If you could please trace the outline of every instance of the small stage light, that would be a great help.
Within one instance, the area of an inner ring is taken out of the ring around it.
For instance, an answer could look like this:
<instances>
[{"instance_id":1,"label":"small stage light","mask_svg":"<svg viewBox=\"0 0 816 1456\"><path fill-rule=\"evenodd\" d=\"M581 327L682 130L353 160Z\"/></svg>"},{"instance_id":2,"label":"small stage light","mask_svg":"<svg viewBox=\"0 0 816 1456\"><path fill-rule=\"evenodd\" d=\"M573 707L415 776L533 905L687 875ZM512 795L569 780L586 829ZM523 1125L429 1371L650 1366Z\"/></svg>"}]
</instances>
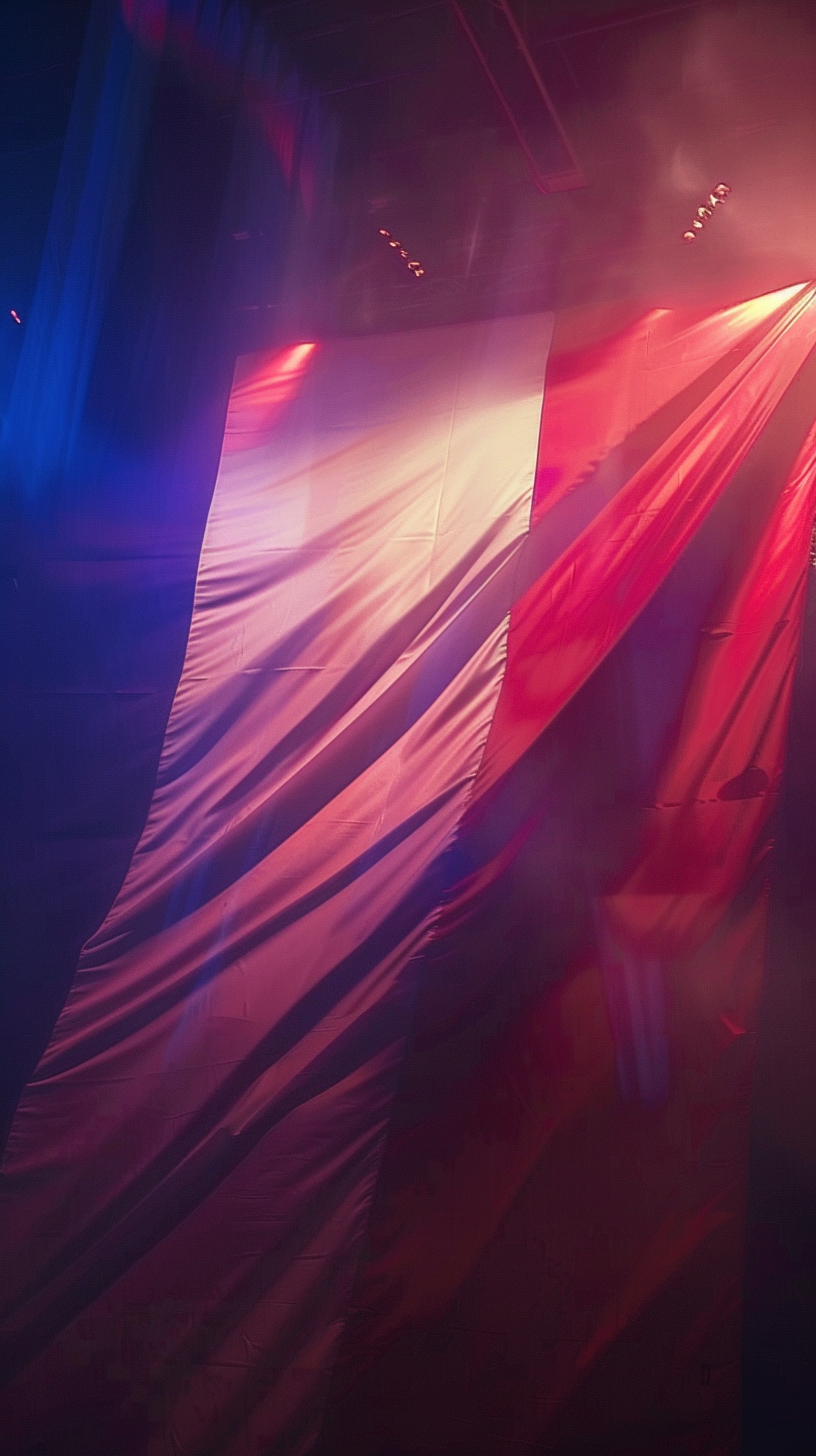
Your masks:
<instances>
[{"instance_id":1,"label":"small stage light","mask_svg":"<svg viewBox=\"0 0 816 1456\"><path fill-rule=\"evenodd\" d=\"M407 263L407 267L413 274L417 278L424 276L424 269L417 260L412 260L409 253L398 240L393 237L388 229L381 227L378 231L379 235L385 239L389 247L396 250L401 258Z\"/></svg>"},{"instance_id":2,"label":"small stage light","mask_svg":"<svg viewBox=\"0 0 816 1456\"><path fill-rule=\"evenodd\" d=\"M707 201L698 206L695 217L692 222L692 230L687 230L682 234L685 241L693 241L697 233L703 229L705 222L713 216L716 206L724 203L731 191L730 187L724 183L719 183L710 193Z\"/></svg>"},{"instance_id":3,"label":"small stage light","mask_svg":"<svg viewBox=\"0 0 816 1456\"><path fill-rule=\"evenodd\" d=\"M13 320L19 325L23 322L20 317L13 307L9 312Z\"/></svg>"}]
</instances>

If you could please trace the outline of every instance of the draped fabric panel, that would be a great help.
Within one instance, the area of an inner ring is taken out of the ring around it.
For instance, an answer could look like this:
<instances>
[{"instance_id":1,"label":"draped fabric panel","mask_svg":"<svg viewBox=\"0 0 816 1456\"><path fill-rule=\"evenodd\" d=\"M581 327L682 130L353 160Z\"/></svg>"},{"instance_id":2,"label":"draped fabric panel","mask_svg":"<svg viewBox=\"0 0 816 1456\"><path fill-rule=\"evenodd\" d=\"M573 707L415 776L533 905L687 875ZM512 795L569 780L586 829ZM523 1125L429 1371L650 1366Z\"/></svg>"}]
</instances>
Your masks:
<instances>
[{"instance_id":1,"label":"draped fabric panel","mask_svg":"<svg viewBox=\"0 0 816 1456\"><path fill-rule=\"evenodd\" d=\"M84 47L35 294L16 333L19 355L0 442L0 547L5 585L0 621L0 710L4 804L0 822L3 927L0 939L0 1139L4 1145L17 1098L45 1047L74 973L80 948L112 905L145 822L169 711L183 664L204 527L215 481L236 354L269 341L270 318L296 318L306 280L312 281L333 156L333 129L282 56L264 13L240 0L163 0L158 4L96 0L76 7L78 26L86 18ZM286 167L268 130L286 115L289 122ZM307 220L306 194L316 192L315 209Z\"/></svg>"},{"instance_id":2,"label":"draped fabric panel","mask_svg":"<svg viewBox=\"0 0 816 1456\"><path fill-rule=\"evenodd\" d=\"M480 775L481 793L517 760L626 630L671 568L759 436L814 343L814 289L808 287L776 299L777 307L768 317L766 299L719 320L720 366L679 395L683 413L678 422L667 409L663 434L631 477L602 485L597 479L585 482L576 495L596 493L597 513L536 579L515 607L508 644L508 669ZM528 544L526 570L530 572L542 564L535 559L547 539L548 495L542 491L537 502L538 522ZM677 385L682 387L686 352L698 357L711 343L709 328L697 344L683 340ZM560 489L555 487L552 507L560 504ZM614 371L607 372L606 387L613 387ZM749 328L759 314L760 327ZM662 423L652 415L653 430Z\"/></svg>"},{"instance_id":3,"label":"draped fabric panel","mask_svg":"<svg viewBox=\"0 0 816 1456\"><path fill-rule=\"evenodd\" d=\"M6 1271L5 1366L17 1374L6 1415L21 1451L62 1440L67 1425L76 1450L233 1453L306 1450L313 1441L350 1286L412 1000L413 961L442 893L447 849L471 792L498 694L519 549L528 529L550 319L530 317L381 337L298 344L239 364L201 559L186 660L170 716L149 818L116 904L84 950L68 1002L17 1114L4 1171L4 1250L15 1251Z\"/></svg>"},{"instance_id":4,"label":"draped fabric panel","mask_svg":"<svg viewBox=\"0 0 816 1456\"><path fill-rule=\"evenodd\" d=\"M191 630L147 824L117 902L84 951L69 1001L17 1114L4 1173L9 1421L20 1453L46 1447L70 1424L77 1448L136 1455L321 1451L336 1456L620 1452L630 1456L734 1452L738 1427L739 1289L752 1034L763 955L768 854L814 513L816 294L801 285L702 319L654 310L611 338L581 343L569 318L557 322L532 487L550 320L523 318L381 337L299 343L239 363L199 571Z\"/></svg>"},{"instance_id":5,"label":"draped fabric panel","mask_svg":"<svg viewBox=\"0 0 816 1456\"><path fill-rule=\"evenodd\" d=\"M689 416L678 420L664 374L649 382L648 319L577 371L555 348L549 366L534 522L525 552L545 554L547 526L563 549L517 602L511 618L507 669L474 800L457 842L461 882L450 891L426 953L414 1028L329 1407L323 1451L414 1452L736 1452L739 1427L739 1317L750 1073L765 934L770 820L779 786L816 498L812 289L776 296L690 327L659 319L661 372L675 358ZM617 391L621 358L633 349L656 403L646 461L636 460L646 388L631 389L628 417ZM564 548L560 501L570 504L574 540ZM628 479L613 451L624 437L634 470ZM688 390L687 358L698 359L700 389ZM696 535L681 558L676 551L698 510ZM603 502L593 517L580 493Z\"/></svg>"}]
</instances>

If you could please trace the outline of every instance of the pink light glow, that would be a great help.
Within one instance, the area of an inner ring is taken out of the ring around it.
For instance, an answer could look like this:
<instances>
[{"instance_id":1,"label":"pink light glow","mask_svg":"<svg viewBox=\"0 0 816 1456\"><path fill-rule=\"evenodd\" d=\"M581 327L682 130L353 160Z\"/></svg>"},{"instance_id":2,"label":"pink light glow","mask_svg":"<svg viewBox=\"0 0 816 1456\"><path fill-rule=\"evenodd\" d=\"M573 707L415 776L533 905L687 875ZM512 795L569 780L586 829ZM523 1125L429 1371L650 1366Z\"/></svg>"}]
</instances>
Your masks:
<instances>
[{"instance_id":1,"label":"pink light glow","mask_svg":"<svg viewBox=\"0 0 816 1456\"><path fill-rule=\"evenodd\" d=\"M317 347L315 342L303 342L283 349L270 356L264 356L261 366L253 373L234 385L231 397L224 439L224 453L249 448L263 437L289 402L297 395Z\"/></svg>"}]
</instances>

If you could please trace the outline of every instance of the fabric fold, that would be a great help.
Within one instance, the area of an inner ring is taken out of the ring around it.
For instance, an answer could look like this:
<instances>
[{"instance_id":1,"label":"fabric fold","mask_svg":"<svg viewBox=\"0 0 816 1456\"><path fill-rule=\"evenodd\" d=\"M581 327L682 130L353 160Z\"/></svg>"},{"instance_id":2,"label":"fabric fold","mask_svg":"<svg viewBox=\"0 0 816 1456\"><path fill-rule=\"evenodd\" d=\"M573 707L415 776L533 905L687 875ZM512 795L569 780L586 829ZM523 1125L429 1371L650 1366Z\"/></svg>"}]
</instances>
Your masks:
<instances>
[{"instance_id":1,"label":"fabric fold","mask_svg":"<svg viewBox=\"0 0 816 1456\"><path fill-rule=\"evenodd\" d=\"M224 449L201 556L187 652L168 725L148 820L116 903L83 952L69 999L16 1115L4 1170L5 1366L20 1373L9 1394L11 1418L32 1442L71 1420L85 1449L149 1452L303 1451L314 1435L362 1233L411 1007L414 961L443 892L445 855L472 788L500 686L516 562L529 522L551 318L538 316L296 346L238 362ZM126 1390L136 1391L127 1436L116 1413ZM120 1352L103 1361L81 1357L92 1348Z\"/></svg>"},{"instance_id":2,"label":"fabric fold","mask_svg":"<svg viewBox=\"0 0 816 1456\"><path fill-rule=\"evenodd\" d=\"M456 839L458 873L424 956L414 1024L326 1419L322 1451L370 1456L403 1440L414 1456L433 1456L440 1448L487 1456L500 1449L668 1451L736 1452L739 1426L740 1289L752 1051L764 957L771 822L780 780L816 502L812 290L796 290L772 310L739 358L634 472L513 609L506 674L475 796ZM580 373L560 382L557 352L551 362L539 464L540 495L531 535L546 521L548 468L557 511L571 450L559 389L576 394ZM588 362L581 399L596 399L582 421L604 420L617 361L614 348ZM561 421L548 457L548 420ZM687 336L676 330L680 367Z\"/></svg>"}]
</instances>

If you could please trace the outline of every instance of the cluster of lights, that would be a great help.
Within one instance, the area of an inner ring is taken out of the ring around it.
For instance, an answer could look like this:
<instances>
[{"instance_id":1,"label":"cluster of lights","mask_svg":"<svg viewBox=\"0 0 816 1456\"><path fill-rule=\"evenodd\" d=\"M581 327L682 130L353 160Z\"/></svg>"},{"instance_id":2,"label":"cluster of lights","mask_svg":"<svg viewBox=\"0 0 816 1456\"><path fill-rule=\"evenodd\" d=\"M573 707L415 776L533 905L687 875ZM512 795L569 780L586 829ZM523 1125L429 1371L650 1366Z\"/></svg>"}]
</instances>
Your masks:
<instances>
[{"instance_id":1,"label":"cluster of lights","mask_svg":"<svg viewBox=\"0 0 816 1456\"><path fill-rule=\"evenodd\" d=\"M395 237L385 228L379 228L379 234L387 243L389 247L397 251L399 257L405 261L409 270L413 273L416 278L421 278L424 274L424 269L417 260L412 260L409 253Z\"/></svg>"},{"instance_id":2,"label":"cluster of lights","mask_svg":"<svg viewBox=\"0 0 816 1456\"><path fill-rule=\"evenodd\" d=\"M726 183L720 183L711 192L706 202L697 208L696 215L692 223L692 227L683 233L684 241L694 242L698 234L703 228L705 223L713 214L715 207L725 202L730 193L731 189Z\"/></svg>"}]
</instances>

